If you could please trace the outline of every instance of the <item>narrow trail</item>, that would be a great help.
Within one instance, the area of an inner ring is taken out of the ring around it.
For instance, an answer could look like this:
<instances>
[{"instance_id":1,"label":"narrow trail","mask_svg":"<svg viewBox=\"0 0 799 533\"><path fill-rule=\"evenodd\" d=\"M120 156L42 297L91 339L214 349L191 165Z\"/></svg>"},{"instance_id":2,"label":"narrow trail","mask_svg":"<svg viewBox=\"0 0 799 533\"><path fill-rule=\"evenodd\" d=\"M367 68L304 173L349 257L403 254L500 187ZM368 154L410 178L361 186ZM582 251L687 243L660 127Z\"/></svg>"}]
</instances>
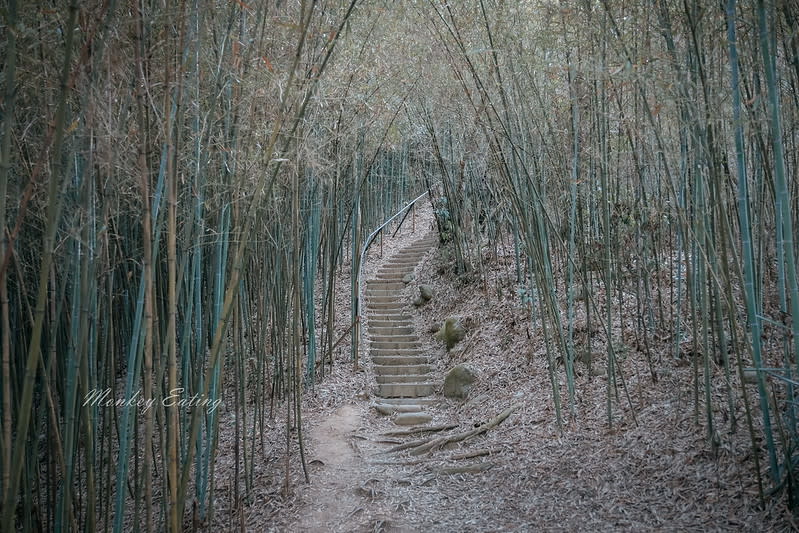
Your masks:
<instances>
[{"instance_id":1,"label":"narrow trail","mask_svg":"<svg viewBox=\"0 0 799 533\"><path fill-rule=\"evenodd\" d=\"M308 413L305 439L311 484L296 479L296 504L288 520L252 530L319 532L649 531L790 531L783 509L757 510L756 477L741 464L750 449L746 434L726 435L725 448L715 456L707 451L705 430L680 403L690 392L691 370L664 357L659 367L660 381L649 383L645 358L630 358L625 362L636 410L617 409L612 430L606 427L606 377L578 366L579 416L564 429L557 427L543 337L531 331L526 310L510 299L488 300L488 292L446 274L449 256L419 231L386 243L385 257L372 256L367 267L365 348L361 372L339 364L335 376L319 385ZM443 397L443 376L460 363L476 370L477 382L463 401ZM450 351L431 338L432 326L451 316L461 317L468 332L465 340ZM488 283L501 288L503 274L512 277L513 251L510 247L490 268ZM434 291L433 299L416 309L412 303L426 284Z\"/></svg>"},{"instance_id":2,"label":"narrow trail","mask_svg":"<svg viewBox=\"0 0 799 533\"><path fill-rule=\"evenodd\" d=\"M339 531L344 532L370 531L393 532L419 531L402 518L412 499L404 498L402 492L425 480L408 480L399 463L393 463L386 454L387 449L401 441L384 436L375 410L360 402L339 407L329 418L309 430L310 467L313 480L308 489L309 509L301 514L298 522L292 531L317 532ZM411 305L402 299L401 291L424 255L432 250L438 240L432 234L417 240L385 260L375 275L367 281L367 318L366 325L374 389L377 397L372 405L383 414L395 414L393 421L395 425L422 427L434 418L425 410L433 407L437 401L434 395L435 385L429 378L431 360L424 351L406 309Z\"/></svg>"}]
</instances>

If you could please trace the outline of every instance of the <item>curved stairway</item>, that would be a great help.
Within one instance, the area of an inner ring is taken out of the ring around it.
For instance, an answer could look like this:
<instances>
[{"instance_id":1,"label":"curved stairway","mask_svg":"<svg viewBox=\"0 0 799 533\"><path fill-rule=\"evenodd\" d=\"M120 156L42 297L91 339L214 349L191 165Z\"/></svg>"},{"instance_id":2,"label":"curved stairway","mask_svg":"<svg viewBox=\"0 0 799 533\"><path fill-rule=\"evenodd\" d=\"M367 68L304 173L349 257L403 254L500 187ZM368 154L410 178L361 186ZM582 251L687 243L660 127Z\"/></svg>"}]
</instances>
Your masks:
<instances>
[{"instance_id":1,"label":"curved stairway","mask_svg":"<svg viewBox=\"0 0 799 533\"><path fill-rule=\"evenodd\" d=\"M424 352L419 338L414 330L411 317L407 311L411 303L403 300L401 293L405 285L403 278L414 271L423 256L437 244L437 237L432 233L401 250L385 262L373 279L367 280L366 291L367 296L368 336L370 340L370 352L377 381L377 394L381 399L381 403L400 413L394 421L400 424L414 424L428 421L429 417L420 413L422 406L437 401L432 397L435 386L429 376L431 369L429 356Z\"/></svg>"}]
</instances>

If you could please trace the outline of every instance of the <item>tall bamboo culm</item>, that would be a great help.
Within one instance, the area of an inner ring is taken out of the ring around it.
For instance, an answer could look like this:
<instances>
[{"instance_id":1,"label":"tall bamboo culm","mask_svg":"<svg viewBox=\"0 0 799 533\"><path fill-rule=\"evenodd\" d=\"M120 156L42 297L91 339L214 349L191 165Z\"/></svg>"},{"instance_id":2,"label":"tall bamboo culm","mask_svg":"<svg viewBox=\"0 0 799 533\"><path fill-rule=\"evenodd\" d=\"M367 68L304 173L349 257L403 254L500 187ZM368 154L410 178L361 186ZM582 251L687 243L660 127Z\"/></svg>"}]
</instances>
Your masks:
<instances>
[{"instance_id":1,"label":"tall bamboo culm","mask_svg":"<svg viewBox=\"0 0 799 533\"><path fill-rule=\"evenodd\" d=\"M358 2L351 0L322 8L318 2L249 5L191 0L163 4L135 1L91 3L57 2L50 11L21 10L13 0L6 8L0 167L0 324L2 339L2 530L111 530L180 531L192 524L213 523L219 474L214 471L223 432L234 431L236 466L231 474L239 522L251 497L260 454L267 448L268 418L285 419L285 484L304 466L302 399L351 342L334 297L343 269L352 267L347 245L425 187L412 175L406 141L352 126L349 118L363 111L342 92L333 107L311 106L331 69L342 69L333 59L345 39ZM40 30L44 26L64 28L63 36ZM25 131L23 150L12 148Z\"/></svg>"}]
</instances>

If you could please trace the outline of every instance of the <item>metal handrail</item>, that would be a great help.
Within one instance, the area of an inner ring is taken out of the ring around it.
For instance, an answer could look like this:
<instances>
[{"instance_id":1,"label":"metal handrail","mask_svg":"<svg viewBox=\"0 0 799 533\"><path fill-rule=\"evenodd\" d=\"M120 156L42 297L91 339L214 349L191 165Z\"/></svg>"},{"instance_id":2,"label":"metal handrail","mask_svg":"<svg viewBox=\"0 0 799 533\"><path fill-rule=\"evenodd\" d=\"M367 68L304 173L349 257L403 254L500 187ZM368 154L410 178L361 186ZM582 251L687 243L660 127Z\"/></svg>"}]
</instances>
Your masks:
<instances>
[{"instance_id":1,"label":"metal handrail","mask_svg":"<svg viewBox=\"0 0 799 533\"><path fill-rule=\"evenodd\" d=\"M362 272L365 256L375 237L391 222L410 208L419 200L427 195L429 191L426 191L410 202L395 214L386 220L369 235L366 240L360 255L357 273L357 313L355 323L356 331L353 337L357 344L354 351L355 360L354 365L357 370L359 354L361 348L362 334L362 316L361 314L363 307Z\"/></svg>"}]
</instances>

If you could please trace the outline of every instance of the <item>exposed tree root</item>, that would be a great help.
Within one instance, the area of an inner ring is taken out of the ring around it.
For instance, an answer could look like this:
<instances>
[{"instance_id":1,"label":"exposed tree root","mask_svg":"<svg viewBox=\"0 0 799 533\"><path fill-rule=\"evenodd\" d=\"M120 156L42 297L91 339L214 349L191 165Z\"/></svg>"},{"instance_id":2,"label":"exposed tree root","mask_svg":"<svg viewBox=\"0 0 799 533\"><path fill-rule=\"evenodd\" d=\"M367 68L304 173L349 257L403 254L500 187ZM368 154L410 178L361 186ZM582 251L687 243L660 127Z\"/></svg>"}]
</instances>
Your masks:
<instances>
[{"instance_id":1,"label":"exposed tree root","mask_svg":"<svg viewBox=\"0 0 799 533\"><path fill-rule=\"evenodd\" d=\"M406 445L404 449L410 449L410 455L420 455L441 448L446 445L463 441L486 432L501 423L512 413L520 407L519 403L504 410L498 415L485 424L477 428L464 432L453 435L440 437L426 440L416 446Z\"/></svg>"},{"instance_id":2,"label":"exposed tree root","mask_svg":"<svg viewBox=\"0 0 799 533\"><path fill-rule=\"evenodd\" d=\"M455 454L450 455L447 459L450 460L462 460L472 458L485 456L497 454L501 450L495 449L479 449L473 451Z\"/></svg>"},{"instance_id":3,"label":"exposed tree root","mask_svg":"<svg viewBox=\"0 0 799 533\"><path fill-rule=\"evenodd\" d=\"M410 466L433 462L448 461L456 461L485 456L495 455L500 453L501 449L481 449L473 451L453 454L446 458L426 458L413 460L383 461L375 462L371 464L384 465L395 465Z\"/></svg>"},{"instance_id":4,"label":"exposed tree root","mask_svg":"<svg viewBox=\"0 0 799 533\"><path fill-rule=\"evenodd\" d=\"M458 424L450 424L426 427L422 426L403 430L390 431L382 434L388 437L405 436L418 435L424 433L429 433L452 429L458 426Z\"/></svg>"},{"instance_id":5,"label":"exposed tree root","mask_svg":"<svg viewBox=\"0 0 799 533\"><path fill-rule=\"evenodd\" d=\"M423 439L421 440L417 440L408 442L394 447L386 451L385 453L391 453L408 449L414 448L429 442L430 439Z\"/></svg>"}]
</instances>

